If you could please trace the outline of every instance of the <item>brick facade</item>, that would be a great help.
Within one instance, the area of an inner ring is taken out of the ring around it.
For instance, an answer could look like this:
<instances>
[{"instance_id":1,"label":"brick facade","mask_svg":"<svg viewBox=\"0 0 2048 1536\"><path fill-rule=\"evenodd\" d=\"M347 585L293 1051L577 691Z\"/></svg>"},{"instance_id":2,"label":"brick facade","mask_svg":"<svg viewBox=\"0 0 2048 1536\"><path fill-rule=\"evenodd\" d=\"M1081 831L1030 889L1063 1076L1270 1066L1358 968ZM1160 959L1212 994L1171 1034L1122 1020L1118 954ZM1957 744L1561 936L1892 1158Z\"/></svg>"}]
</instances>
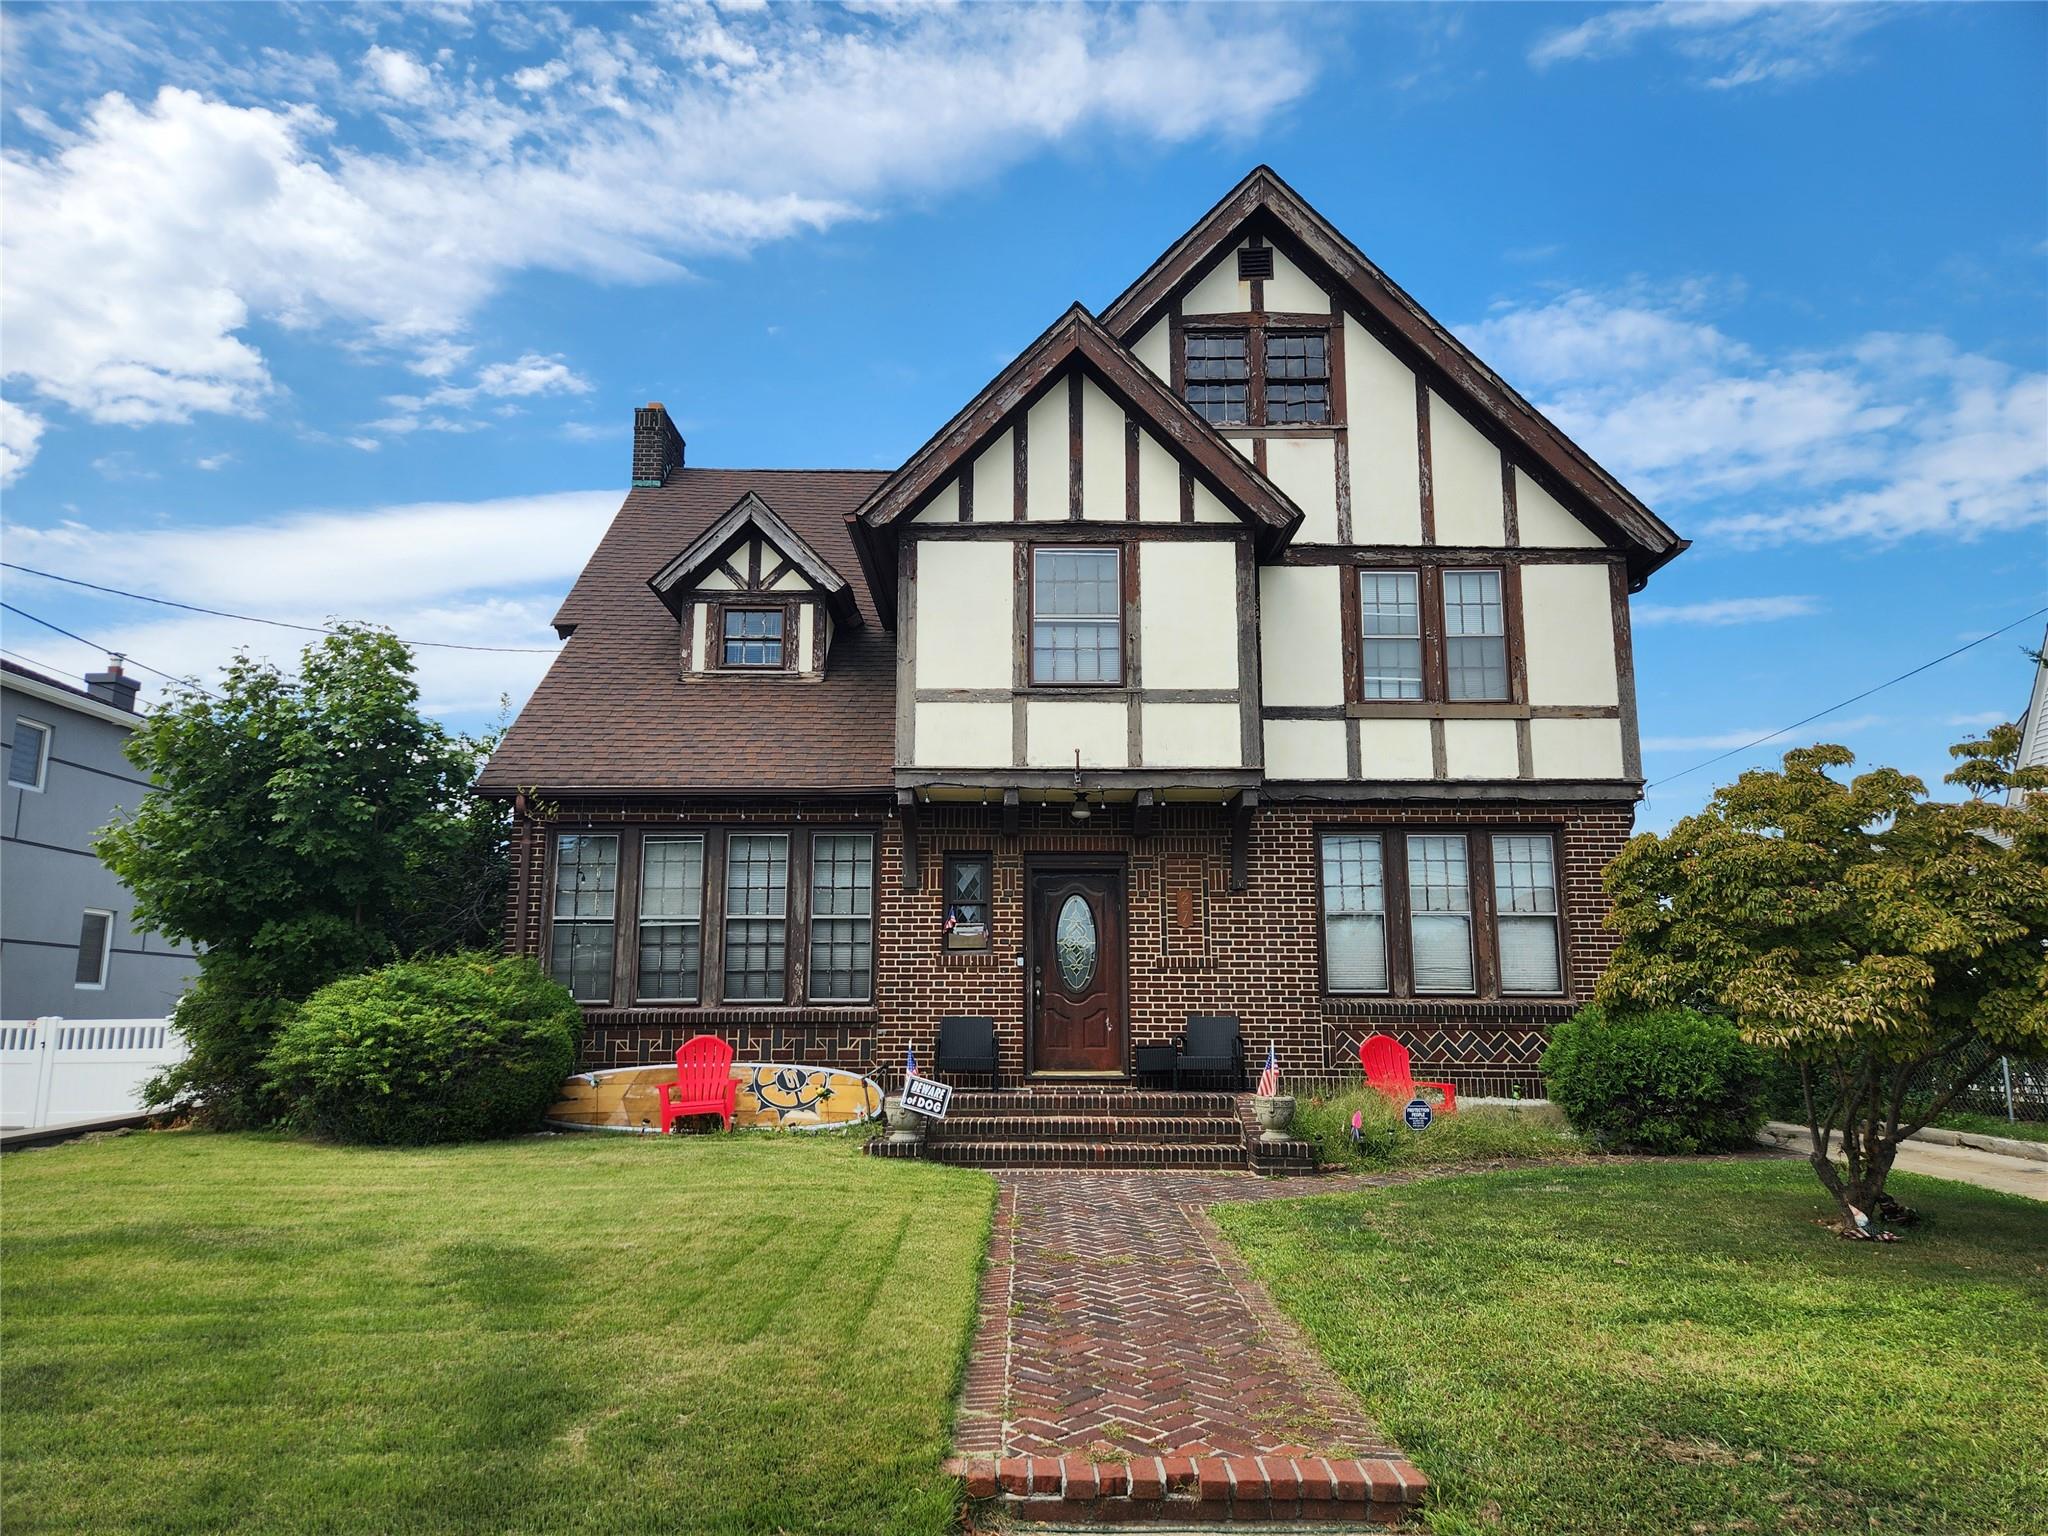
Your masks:
<instances>
[{"instance_id":1,"label":"brick facade","mask_svg":"<svg viewBox=\"0 0 2048 1536\"><path fill-rule=\"evenodd\" d=\"M589 1068L662 1060L693 1032L717 1032L748 1058L837 1065L898 1079L907 1047L929 1055L941 1014L981 1014L997 1020L1002 1083L1024 1081L1022 944L1025 858L1037 854L1099 854L1125 868L1131 1043L1174 1038L1189 1013L1235 1013L1256 1056L1273 1040L1285 1074L1302 1079L1355 1071L1357 1043L1375 1030L1393 1033L1411 1049L1417 1076L1448 1078L1467 1094L1541 1093L1536 1066L1552 1026L1588 998L1613 949L1599 875L1632 830L1633 808L1615 804L1503 805L1409 802L1394 806L1282 803L1263 806L1252 820L1246 891L1229 891L1229 823L1219 806L1163 807L1155 834L1136 837L1126 808L1104 807L1079 826L1058 806L1024 806L1016 835L1003 836L998 806L920 806L921 881L916 891L901 890L902 832L877 800L749 803L587 802L550 807L560 825L859 825L877 830L875 1000L870 1007L589 1007L584 1059ZM1568 997L1558 1001L1328 997L1321 990L1315 838L1321 828L1455 826L1476 833L1524 827L1553 830L1558 841ZM947 953L940 948L943 854L988 853L993 859L991 945L987 952ZM544 952L546 824L522 814L516 825L508 948L537 956Z\"/></svg>"}]
</instances>

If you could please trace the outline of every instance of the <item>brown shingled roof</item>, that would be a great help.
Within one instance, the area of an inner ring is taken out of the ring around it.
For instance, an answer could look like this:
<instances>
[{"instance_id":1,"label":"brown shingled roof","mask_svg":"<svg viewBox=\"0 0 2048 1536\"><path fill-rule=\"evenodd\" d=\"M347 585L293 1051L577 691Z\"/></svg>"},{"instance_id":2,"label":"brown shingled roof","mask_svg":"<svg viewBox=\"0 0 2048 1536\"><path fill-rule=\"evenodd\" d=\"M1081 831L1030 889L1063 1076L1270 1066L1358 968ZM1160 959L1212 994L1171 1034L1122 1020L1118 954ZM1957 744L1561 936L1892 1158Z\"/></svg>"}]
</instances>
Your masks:
<instances>
[{"instance_id":1,"label":"brown shingled roof","mask_svg":"<svg viewBox=\"0 0 2048 1536\"><path fill-rule=\"evenodd\" d=\"M487 792L537 791L546 797L577 794L781 791L884 792L893 786L895 637L881 627L850 541L845 519L887 476L882 471L744 470L682 468L663 487L633 489L555 618L571 637L487 766L480 782ZM677 621L646 583L751 490L852 584L864 624L838 633L819 681L739 676L683 681Z\"/></svg>"}]
</instances>

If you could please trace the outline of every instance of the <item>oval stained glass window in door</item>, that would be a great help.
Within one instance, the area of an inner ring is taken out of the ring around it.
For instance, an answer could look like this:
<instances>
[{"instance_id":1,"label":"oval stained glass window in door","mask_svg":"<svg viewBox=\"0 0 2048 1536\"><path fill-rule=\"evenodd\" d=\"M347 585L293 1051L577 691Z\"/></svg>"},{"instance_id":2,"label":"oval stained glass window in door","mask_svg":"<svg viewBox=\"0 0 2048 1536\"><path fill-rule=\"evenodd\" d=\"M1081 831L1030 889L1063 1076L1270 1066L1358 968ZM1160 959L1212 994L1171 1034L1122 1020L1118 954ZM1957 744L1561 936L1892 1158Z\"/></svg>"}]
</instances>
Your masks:
<instances>
[{"instance_id":1,"label":"oval stained glass window in door","mask_svg":"<svg viewBox=\"0 0 2048 1536\"><path fill-rule=\"evenodd\" d=\"M1096 925L1090 905L1084 897L1074 893L1063 902L1055 927L1055 945L1057 966L1069 992L1080 992L1095 974L1098 944Z\"/></svg>"}]
</instances>

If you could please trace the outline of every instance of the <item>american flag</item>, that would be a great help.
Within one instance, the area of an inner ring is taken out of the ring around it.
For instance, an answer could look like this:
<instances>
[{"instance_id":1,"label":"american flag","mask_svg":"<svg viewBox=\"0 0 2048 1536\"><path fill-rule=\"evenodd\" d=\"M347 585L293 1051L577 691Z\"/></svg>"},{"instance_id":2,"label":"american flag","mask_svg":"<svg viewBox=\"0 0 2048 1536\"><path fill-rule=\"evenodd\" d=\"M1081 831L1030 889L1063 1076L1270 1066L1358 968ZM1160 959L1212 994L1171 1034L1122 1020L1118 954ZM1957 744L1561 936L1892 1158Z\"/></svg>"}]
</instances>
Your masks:
<instances>
[{"instance_id":1,"label":"american flag","mask_svg":"<svg viewBox=\"0 0 2048 1536\"><path fill-rule=\"evenodd\" d=\"M914 1078L919 1075L913 1047L906 1049L906 1078Z\"/></svg>"},{"instance_id":2,"label":"american flag","mask_svg":"<svg viewBox=\"0 0 2048 1536\"><path fill-rule=\"evenodd\" d=\"M1278 1095L1279 1079L1277 1057L1274 1045L1269 1042L1267 1061L1258 1081L1256 1091L1259 1096L1271 1097Z\"/></svg>"}]
</instances>

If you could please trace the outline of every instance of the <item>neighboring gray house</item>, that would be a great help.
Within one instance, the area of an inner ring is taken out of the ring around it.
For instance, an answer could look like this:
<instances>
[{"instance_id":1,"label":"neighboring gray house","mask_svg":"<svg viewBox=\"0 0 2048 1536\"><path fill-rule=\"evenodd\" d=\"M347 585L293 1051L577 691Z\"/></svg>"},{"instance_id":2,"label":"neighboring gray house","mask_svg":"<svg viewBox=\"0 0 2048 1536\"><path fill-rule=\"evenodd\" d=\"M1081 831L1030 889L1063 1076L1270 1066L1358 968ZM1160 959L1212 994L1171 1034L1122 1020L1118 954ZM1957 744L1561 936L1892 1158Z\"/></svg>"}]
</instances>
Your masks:
<instances>
[{"instance_id":1,"label":"neighboring gray house","mask_svg":"<svg viewBox=\"0 0 2048 1536\"><path fill-rule=\"evenodd\" d=\"M0 801L0 1017L13 1022L54 1015L70 1020L163 1019L197 972L190 950L130 928L134 897L92 851L93 836L121 813L136 808L151 788L122 754L123 744L139 722L134 708L138 686L112 661L106 672L88 675L84 690L7 661L0 661L0 758L6 763Z\"/></svg>"},{"instance_id":2,"label":"neighboring gray house","mask_svg":"<svg viewBox=\"0 0 2048 1536\"><path fill-rule=\"evenodd\" d=\"M2022 743L2020 766L2048 766L2048 633L2044 633L2041 652L2037 658L2028 709L2021 719ZM2016 791L2008 798L2015 802L2027 798L2026 791Z\"/></svg>"}]
</instances>

